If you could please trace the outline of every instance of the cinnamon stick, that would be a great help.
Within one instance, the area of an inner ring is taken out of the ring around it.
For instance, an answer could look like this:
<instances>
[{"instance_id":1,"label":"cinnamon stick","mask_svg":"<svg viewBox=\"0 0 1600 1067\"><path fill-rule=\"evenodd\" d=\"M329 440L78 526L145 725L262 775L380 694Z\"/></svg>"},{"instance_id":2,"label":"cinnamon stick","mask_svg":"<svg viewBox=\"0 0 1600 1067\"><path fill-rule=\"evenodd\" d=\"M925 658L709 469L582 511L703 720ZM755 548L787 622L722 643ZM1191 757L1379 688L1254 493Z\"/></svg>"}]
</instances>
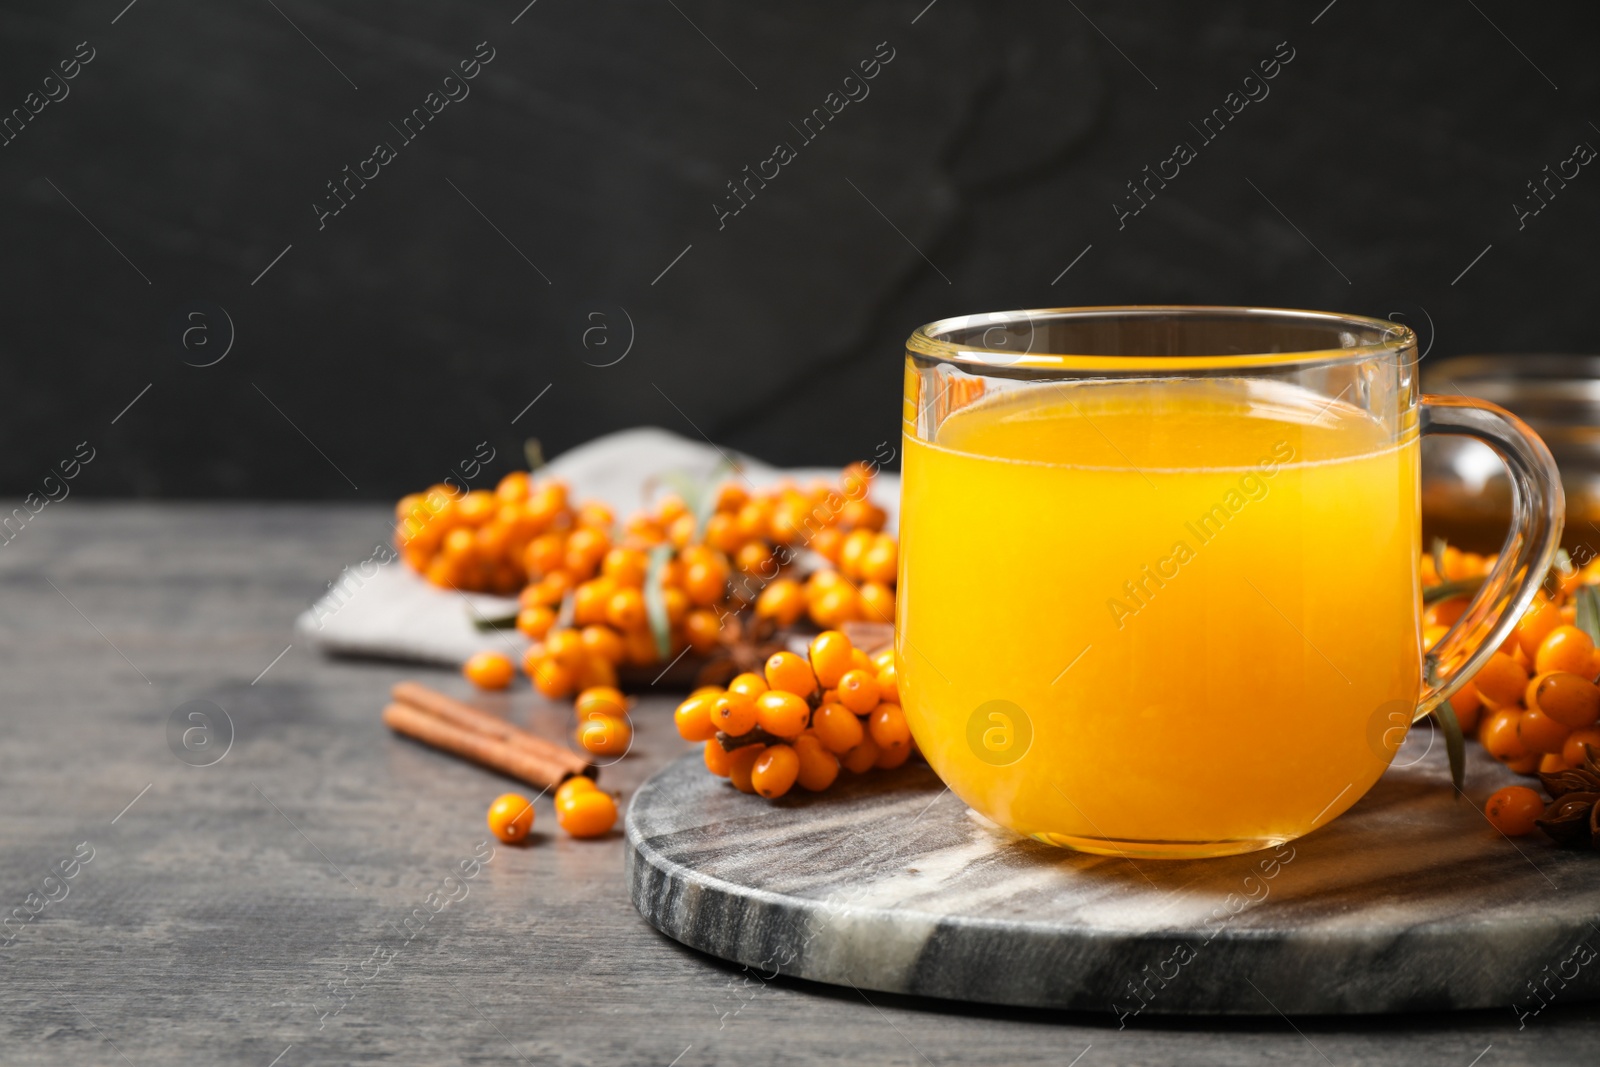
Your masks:
<instances>
[{"instance_id":1,"label":"cinnamon stick","mask_svg":"<svg viewBox=\"0 0 1600 1067\"><path fill-rule=\"evenodd\" d=\"M465 703L414 682L402 682L391 690L395 702L384 713L384 721L398 732L453 753L502 770L533 784L552 786L575 774L597 775L597 770L583 757L565 747L528 732ZM431 728L423 719L446 729Z\"/></svg>"},{"instance_id":2,"label":"cinnamon stick","mask_svg":"<svg viewBox=\"0 0 1600 1067\"><path fill-rule=\"evenodd\" d=\"M552 788L575 773L568 764L543 758L523 747L468 730L407 704L394 703L387 706L383 713L383 722L396 732L544 789Z\"/></svg>"}]
</instances>

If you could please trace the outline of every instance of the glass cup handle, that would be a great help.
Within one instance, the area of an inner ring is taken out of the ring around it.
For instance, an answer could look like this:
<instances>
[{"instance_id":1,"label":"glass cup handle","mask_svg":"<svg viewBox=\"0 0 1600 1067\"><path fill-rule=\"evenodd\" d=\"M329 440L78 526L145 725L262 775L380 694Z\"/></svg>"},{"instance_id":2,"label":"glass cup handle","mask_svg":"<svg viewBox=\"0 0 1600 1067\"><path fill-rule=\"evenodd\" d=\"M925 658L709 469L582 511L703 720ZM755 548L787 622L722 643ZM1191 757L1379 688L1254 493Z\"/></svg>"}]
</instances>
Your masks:
<instances>
[{"instance_id":1,"label":"glass cup handle","mask_svg":"<svg viewBox=\"0 0 1600 1067\"><path fill-rule=\"evenodd\" d=\"M1425 716L1472 678L1511 633L1542 584L1558 550L1566 507L1558 470L1546 444L1521 419L1492 403L1462 396L1423 395L1420 405L1421 434L1439 433L1471 437L1491 447L1508 469L1512 504L1512 524L1497 561L1465 612L1425 657L1424 688L1415 718Z\"/></svg>"}]
</instances>

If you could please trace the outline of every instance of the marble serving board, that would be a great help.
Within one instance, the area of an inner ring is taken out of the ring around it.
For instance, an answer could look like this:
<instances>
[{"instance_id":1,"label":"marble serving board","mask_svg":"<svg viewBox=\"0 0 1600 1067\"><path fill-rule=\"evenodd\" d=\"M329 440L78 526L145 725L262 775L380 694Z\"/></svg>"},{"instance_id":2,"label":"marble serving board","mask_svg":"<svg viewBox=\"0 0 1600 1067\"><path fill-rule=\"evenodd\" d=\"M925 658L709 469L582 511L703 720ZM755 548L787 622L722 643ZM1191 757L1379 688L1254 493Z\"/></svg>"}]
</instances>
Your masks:
<instances>
[{"instance_id":1,"label":"marble serving board","mask_svg":"<svg viewBox=\"0 0 1600 1067\"><path fill-rule=\"evenodd\" d=\"M1515 779L1472 747L1467 800L1453 799L1441 741L1427 748L1429 729L1414 731L1386 776L1351 811L1297 842L1249 855L1201 861L1124 860L1073 853L1012 834L973 814L924 764L851 777L819 796L797 792L775 803L741 793L706 772L697 753L656 773L632 798L627 817L627 874L634 903L652 925L685 944L770 977L778 973L863 989L1010 1005L1111 1012L1124 1019L1155 1013L1366 1013L1498 1007L1526 1018L1547 1005L1600 997L1600 854L1559 849L1539 835L1509 840L1490 827L1480 808L1488 792Z\"/></svg>"}]
</instances>

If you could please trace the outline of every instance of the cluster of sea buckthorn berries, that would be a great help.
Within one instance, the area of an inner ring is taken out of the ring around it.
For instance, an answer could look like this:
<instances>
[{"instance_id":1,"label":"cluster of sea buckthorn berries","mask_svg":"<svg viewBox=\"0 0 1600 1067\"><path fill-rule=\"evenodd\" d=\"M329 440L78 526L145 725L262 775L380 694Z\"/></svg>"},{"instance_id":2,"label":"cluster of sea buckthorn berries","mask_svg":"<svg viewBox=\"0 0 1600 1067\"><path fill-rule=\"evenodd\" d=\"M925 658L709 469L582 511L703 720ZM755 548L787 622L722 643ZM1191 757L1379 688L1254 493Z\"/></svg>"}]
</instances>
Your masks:
<instances>
[{"instance_id":1,"label":"cluster of sea buckthorn berries","mask_svg":"<svg viewBox=\"0 0 1600 1067\"><path fill-rule=\"evenodd\" d=\"M707 657L727 639L726 616L746 611L786 628L805 616L826 629L857 620L893 622L897 552L895 537L881 531L887 514L868 498L874 467L856 463L844 469L836 487L821 481L803 490L789 482L754 491L733 480L719 485L703 525L680 496L667 493L654 508L631 516L618 536L610 508L595 502L569 507L567 486L556 480L534 482L522 471L505 477L493 494L478 492L453 500L443 486L403 500L399 536L411 565L436 582L461 588L504 588L502 576L522 576L516 627L533 642L521 664L539 692L556 699L595 686L616 686L619 667L645 667L675 660L686 649ZM802 582L795 577L802 550L810 548L831 564ZM462 527L463 515L489 515L491 499L501 501L500 514L471 529Z\"/></svg>"},{"instance_id":2,"label":"cluster of sea buckthorn berries","mask_svg":"<svg viewBox=\"0 0 1600 1067\"><path fill-rule=\"evenodd\" d=\"M704 742L704 763L713 774L729 778L737 789L775 800L797 784L809 791L823 791L833 784L842 767L854 773L901 766L911 754L914 745L899 700L892 648L867 657L841 631L820 632L810 643L807 657L786 651L775 653L766 661L763 674L747 673L735 677L727 686L698 689L675 710L675 724L685 740Z\"/></svg>"},{"instance_id":3,"label":"cluster of sea buckthorn berries","mask_svg":"<svg viewBox=\"0 0 1600 1067\"><path fill-rule=\"evenodd\" d=\"M591 778L577 774L563 782L555 792L554 803L558 825L572 836L580 838L598 837L608 832L615 823L617 815L616 800L609 794L602 792ZM519 794L507 793L497 798L488 809L487 824L497 839L508 844L524 843L531 832L535 818L533 801Z\"/></svg>"},{"instance_id":4,"label":"cluster of sea buckthorn berries","mask_svg":"<svg viewBox=\"0 0 1600 1067\"><path fill-rule=\"evenodd\" d=\"M509 472L494 489L465 492L443 483L401 499L396 506L395 544L405 562L435 585L470 591L489 591L507 595L515 594L527 582L526 552L536 539L548 533L599 522L604 505L586 504L575 510L569 505L567 487L557 479L535 481L527 472ZM611 517L606 513L602 521L609 527Z\"/></svg>"},{"instance_id":5,"label":"cluster of sea buckthorn berries","mask_svg":"<svg viewBox=\"0 0 1600 1067\"><path fill-rule=\"evenodd\" d=\"M726 605L730 566L722 552L701 544L687 545L657 566L654 589L646 589L651 563L646 549L635 544L612 545L606 532L581 526L568 537L565 569L540 573L522 593L517 628L534 642L525 655L524 668L536 687L547 697L560 698L582 688L616 685L616 669L625 665L643 667L673 659L688 646L701 656L713 652L722 641L722 619L731 609ZM651 618L650 596L658 594L666 629L666 649L660 648ZM555 626L569 596L571 626ZM538 538L529 548L530 566L539 547ZM580 543L585 554L575 555L571 543Z\"/></svg>"},{"instance_id":6,"label":"cluster of sea buckthorn berries","mask_svg":"<svg viewBox=\"0 0 1600 1067\"><path fill-rule=\"evenodd\" d=\"M1590 635L1576 625L1575 593L1582 586L1600 582L1599 560L1580 570L1569 566L1555 571L1510 635L1473 678L1452 696L1449 702L1465 735L1477 738L1489 755L1520 774L1553 773L1582 766L1589 749L1600 755L1600 653ZM1491 822L1509 834L1528 833L1534 828L1536 794L1525 786L1511 786L1494 794L1485 810ZM1437 601L1425 610L1423 644L1431 649L1468 607L1469 593ZM1484 576L1496 560L1448 548L1441 554L1445 581L1463 581ZM1440 584L1439 566L1427 555L1422 564L1424 587Z\"/></svg>"}]
</instances>

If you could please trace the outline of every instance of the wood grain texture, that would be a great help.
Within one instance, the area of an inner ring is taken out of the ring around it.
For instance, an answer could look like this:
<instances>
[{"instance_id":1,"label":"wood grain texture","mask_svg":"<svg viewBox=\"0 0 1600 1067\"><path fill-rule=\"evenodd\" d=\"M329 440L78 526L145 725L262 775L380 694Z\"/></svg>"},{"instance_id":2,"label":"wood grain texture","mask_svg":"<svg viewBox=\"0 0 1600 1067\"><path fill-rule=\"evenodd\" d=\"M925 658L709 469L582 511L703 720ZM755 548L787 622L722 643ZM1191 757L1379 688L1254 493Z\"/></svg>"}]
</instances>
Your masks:
<instances>
[{"instance_id":1,"label":"wood grain texture","mask_svg":"<svg viewBox=\"0 0 1600 1067\"><path fill-rule=\"evenodd\" d=\"M623 836L582 843L556 833L548 800L540 800L533 848L500 848L472 879L446 885L484 839L487 803L515 784L390 735L378 719L390 686L413 672L392 665L322 661L295 647L251 685L291 639L289 621L342 565L365 557L386 526L386 508L96 505L76 499L48 509L0 554L0 646L5 652L5 697L0 722L0 899L9 913L86 840L95 850L62 899L45 907L0 954L7 1008L0 1020L0 1060L8 1064L208 1064L421 1063L698 1064L1067 1064L1091 1045L1078 1064L1395 1064L1458 1067L1498 1065L1592 1063L1600 1032L1596 1008L1558 1000L1521 1030L1509 1009L1369 1018L1133 1019L1125 1030L1104 1014L995 1009L824 986L723 964L661 936L636 913L623 881ZM236 726L232 749L212 767L188 767L169 750L165 725L175 707L199 698L221 705ZM637 750L605 775L625 795L686 749L671 729L668 700L648 698L636 710ZM480 703L544 731L566 729L572 712L519 691ZM322 1021L329 983L355 974L344 1010ZM431 892L444 907L419 926Z\"/></svg>"}]
</instances>

